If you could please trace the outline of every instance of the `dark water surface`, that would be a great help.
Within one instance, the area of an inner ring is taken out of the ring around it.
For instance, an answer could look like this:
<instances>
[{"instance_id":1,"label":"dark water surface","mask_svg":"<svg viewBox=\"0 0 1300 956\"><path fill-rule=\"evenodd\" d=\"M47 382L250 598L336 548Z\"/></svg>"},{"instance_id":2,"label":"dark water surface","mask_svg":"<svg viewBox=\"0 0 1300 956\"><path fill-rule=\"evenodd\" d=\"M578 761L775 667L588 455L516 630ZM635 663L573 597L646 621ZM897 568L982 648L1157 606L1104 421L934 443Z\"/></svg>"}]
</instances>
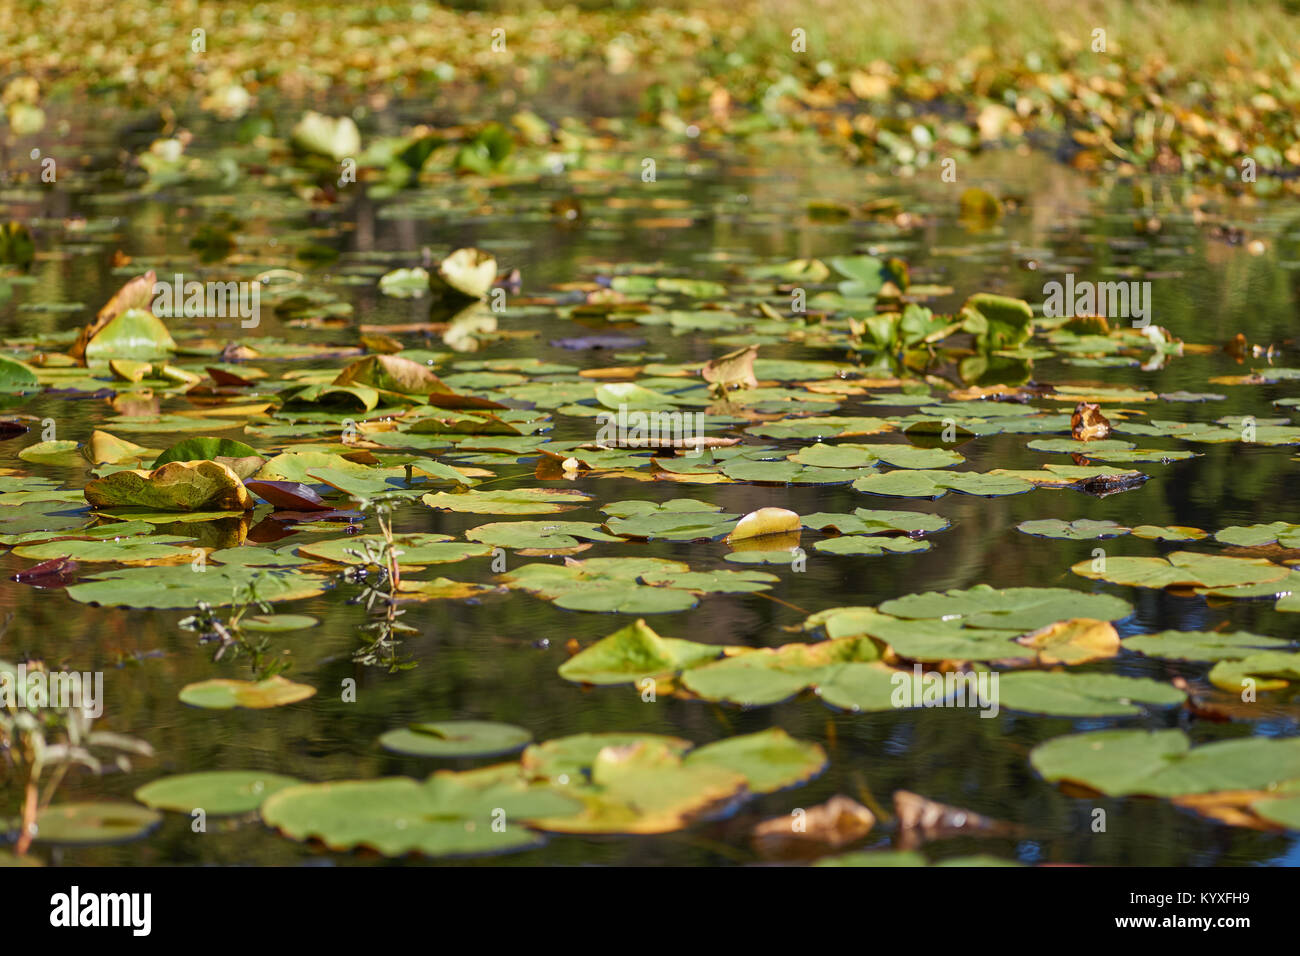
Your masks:
<instances>
[{"instance_id":1,"label":"dark water surface","mask_svg":"<svg viewBox=\"0 0 1300 956\"><path fill-rule=\"evenodd\" d=\"M1300 219L1291 207L1206 200L1206 209L1267 242L1262 256L1220 239L1193 220L1185 184L1154 182L1136 206L1132 183L1088 180L1040 155L997 154L962 168L962 184L882 176L840 166L797 144L724 154L702 145L659 157L657 183L640 182L637 142L610 150L619 172L491 185L467 179L377 202L349 193L338 205L315 211L293 198L289 186L244 175L233 187L189 186L145 196L114 179L111 143L90 136L83 187L2 194L10 215L46 217L34 282L0 303L0 327L9 337L78 327L132 274L200 271L188 242L201 225L229 213L239 218L237 263L253 270L287 264L354 305L350 324L429 321L429 300L396 300L378 294L378 275L419 261L419 249L481 245L523 276L523 295L549 293L553 285L607 274L600 263L661 263L663 274L726 279L730 265L878 249L908 260L914 281L954 287L934 308L954 312L973 291L1003 291L1041 306L1043 281L1068 268L1084 279L1152 278L1155 321L1188 342L1221 343L1240 331L1252 342L1280 342L1294 334L1300 259ZM1195 741L1297 733L1297 701L1287 692L1266 694L1251 722L1189 724L1175 711L1136 718L1075 720L947 708L858 715L834 713L812 696L748 712L665 696L646 704L632 686L583 689L556 676L571 637L585 645L627 623L627 617L568 612L520 592L477 603L410 603L405 621L419 629L400 648L418 667L394 673L353 662L366 616L348 586L276 610L318 616L320 627L272 637L294 662L290 676L319 688L307 702L272 711L204 711L177 702L181 685L214 677L250 677L246 659L217 662L177 623L187 612L95 608L8 581L0 585L0 605L12 618L0 658L30 655L105 674L106 727L146 739L158 753L126 775L74 775L59 800L121 798L159 775L213 769L266 769L312 781L407 774L492 761L430 761L387 754L374 743L381 732L417 720L478 718L518 723L540 740L585 731L657 731L701 742L776 725L827 747L830 768L809 786L760 798L732 817L666 836L638 838L555 837L541 849L473 865L747 863L759 859L747 836L753 822L842 793L888 809L893 790L906 789L1025 827L1018 839L950 840L928 848L935 857L983 851L1028 862L1170 865L1300 864L1298 839L1217 825L1155 800L1073 798L1037 778L1026 757L1035 744L1067 732L1104 727L1185 726ZM805 573L763 566L783 578L768 594L706 596L695 610L651 619L659 634L730 644L770 647L797 638L785 631L818 609L883 601L910 592L978 584L1060 586L1119 594L1137 608L1120 634L1218 627L1295 638L1299 621L1261 601L1222 604L1085 581L1068 570L1100 545L1110 554L1153 555L1179 549L1129 537L1103 542L1038 539L1015 530L1027 518L1085 518L1205 528L1299 519L1294 449L1142 440L1142 447L1189 447L1205 455L1185 463L1136 465L1152 477L1141 489L1100 499L1065 490L993 499L949 495L937 502L869 498L846 487L688 486L609 480L579 482L597 498L565 520L600 520L599 504L629 498L697 497L739 513L774 504L803 513L879 506L932 510L953 521L924 554L844 558L810 551ZM207 835L192 834L186 817L168 813L163 828L136 844L57 851L63 864L383 862L380 858L312 850L255 824L210 823ZM1173 358L1164 370L1080 368L1053 357L1034 364L1040 382L1124 384L1159 391L1218 391L1224 402L1161 405L1158 417L1208 421L1223 415L1286 416L1270 402L1295 393L1292 386L1214 386L1208 380L1265 364L1217 353ZM587 367L622 364L608 352L566 352L547 343L560 337L617 332L646 337L667 362L701 361L725 351L703 334L676 335L662 327L586 328L539 307L501 314L500 328L537 331L450 360L523 356ZM858 203L890 195L927 224L904 234L888 222L813 220L805 209L812 198ZM57 421L59 437L83 439L111 413L102 400L46 395L21 410ZM972 231L956 220L956 193L969 180L1022 199L991 231ZM581 557L650 555L687 560L695 570L728 566L721 544L597 544ZM1069 461L1027 450L1027 436L1003 435L963 446L974 470ZM399 511L400 529L458 534L493 517L441 513L413 503ZM1096 669L1163 679L1205 669L1128 654ZM355 329L290 329L265 309L260 335L354 345ZM84 484L78 469L28 465L15 456L37 432L0 444L0 466ZM577 226L559 225L547 211L552 200L577 190L587 214ZM285 254L310 240L342 251L336 262L310 269ZM488 558L424 574L487 581ZM592 422L556 416L555 438L594 438ZM841 359L827 351L765 344L763 357ZM650 217L691 217L688 229L637 224ZM136 258L131 267L114 273L109 260L117 248ZM34 311L25 305L82 302L80 311ZM133 442L165 448L172 436L131 434ZM1095 806L1108 810L1107 833L1088 827ZM865 846L889 848L892 833L879 826ZM528 462L499 470L532 484ZM357 702L339 699L345 678L357 681ZM7 808L19 805L12 779L0 791ZM878 414L849 401L839 414ZM5 555L5 577L28 562ZM1134 230L1154 216L1158 232Z\"/></svg>"}]
</instances>

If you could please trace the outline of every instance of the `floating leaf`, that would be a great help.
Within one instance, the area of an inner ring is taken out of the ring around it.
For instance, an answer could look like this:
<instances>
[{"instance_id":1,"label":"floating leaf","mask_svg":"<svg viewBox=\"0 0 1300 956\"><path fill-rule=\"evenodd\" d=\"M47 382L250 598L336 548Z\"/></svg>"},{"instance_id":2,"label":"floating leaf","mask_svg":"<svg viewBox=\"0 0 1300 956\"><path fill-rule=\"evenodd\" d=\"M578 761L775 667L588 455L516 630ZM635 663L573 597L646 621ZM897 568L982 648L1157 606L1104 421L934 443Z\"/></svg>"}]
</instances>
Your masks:
<instances>
[{"instance_id":1,"label":"floating leaf","mask_svg":"<svg viewBox=\"0 0 1300 956\"><path fill-rule=\"evenodd\" d=\"M424 722L385 732L379 739L380 746L393 752L422 757L480 757L501 755L521 750L532 741L532 734L523 728L510 724L489 721L455 720L456 721Z\"/></svg>"},{"instance_id":2,"label":"floating leaf","mask_svg":"<svg viewBox=\"0 0 1300 956\"><path fill-rule=\"evenodd\" d=\"M485 491L471 490L459 493L440 492L424 495L420 501L432 508L462 513L483 514L544 514L565 511L591 500L590 496L579 491L568 489L519 488L510 490Z\"/></svg>"},{"instance_id":3,"label":"floating leaf","mask_svg":"<svg viewBox=\"0 0 1300 956\"><path fill-rule=\"evenodd\" d=\"M1206 555L1193 552L1172 552L1167 558L1149 557L1108 557L1102 570L1095 567L1091 559L1076 563L1070 570L1086 578L1106 580L1112 583L1149 588L1218 588L1275 582L1289 576L1290 570L1264 560Z\"/></svg>"},{"instance_id":4,"label":"floating leaf","mask_svg":"<svg viewBox=\"0 0 1300 956\"><path fill-rule=\"evenodd\" d=\"M1059 672L1025 671L1001 675L998 688L998 703L1006 709L1034 713L1073 716L1118 716L1140 714L1142 709L1138 704L1167 707L1181 704L1187 695L1163 682L1114 674L1091 674Z\"/></svg>"},{"instance_id":5,"label":"floating leaf","mask_svg":"<svg viewBox=\"0 0 1300 956\"><path fill-rule=\"evenodd\" d=\"M135 799L149 807L189 814L198 808L212 817L247 813L256 810L268 797L300 782L294 778L278 774L253 771L209 771L163 777L139 788L134 792Z\"/></svg>"},{"instance_id":6,"label":"floating leaf","mask_svg":"<svg viewBox=\"0 0 1300 956\"><path fill-rule=\"evenodd\" d=\"M1058 538L1070 540L1086 540L1112 538L1129 533L1131 529L1108 520L1079 519L1074 521L1065 521L1058 519L1043 519L1021 522L1017 527L1020 531L1037 537Z\"/></svg>"},{"instance_id":7,"label":"floating leaf","mask_svg":"<svg viewBox=\"0 0 1300 956\"><path fill-rule=\"evenodd\" d=\"M260 457L259 452L245 443L225 438L196 437L186 439L170 447L156 458L153 464L154 469L171 462L186 462L202 460L237 459L248 457Z\"/></svg>"},{"instance_id":8,"label":"floating leaf","mask_svg":"<svg viewBox=\"0 0 1300 956\"><path fill-rule=\"evenodd\" d=\"M454 298L481 299L485 297L495 280L497 273L497 262L490 254L474 248L463 248L455 251L441 261L436 271L429 274L429 285L435 294Z\"/></svg>"},{"instance_id":9,"label":"floating leaf","mask_svg":"<svg viewBox=\"0 0 1300 956\"><path fill-rule=\"evenodd\" d=\"M641 618L633 623L603 638L559 666L559 676L571 681L594 684L640 683L641 679L669 675L707 660L717 659L722 649L715 646L659 636Z\"/></svg>"},{"instance_id":10,"label":"floating leaf","mask_svg":"<svg viewBox=\"0 0 1300 956\"><path fill-rule=\"evenodd\" d=\"M254 681L227 679L214 679L188 684L181 689L179 696L181 701L192 706L208 709L229 709L233 708L264 709L288 705L307 699L317 693L314 687L297 683L277 675L262 681Z\"/></svg>"},{"instance_id":11,"label":"floating leaf","mask_svg":"<svg viewBox=\"0 0 1300 956\"><path fill-rule=\"evenodd\" d=\"M435 857L518 851L539 845L543 839L529 827L533 817L559 818L577 811L582 804L548 787L528 783L512 766L459 773L437 772L422 782L403 777L310 784L286 789L264 802L260 812L265 823L298 840L318 839L335 851L346 851L363 845L391 858L417 852ZM505 828L492 824L504 818Z\"/></svg>"},{"instance_id":12,"label":"floating leaf","mask_svg":"<svg viewBox=\"0 0 1300 956\"><path fill-rule=\"evenodd\" d=\"M1070 781L1111 796L1142 795L1166 797L1231 790L1267 789L1285 781L1300 779L1300 739L1254 738L1218 741L1194 748L1182 730L1111 730L1062 736L1035 747L1030 756L1031 765L1049 782Z\"/></svg>"},{"instance_id":13,"label":"floating leaf","mask_svg":"<svg viewBox=\"0 0 1300 956\"><path fill-rule=\"evenodd\" d=\"M157 827L163 817L156 811L132 804L117 802L78 802L51 805L41 810L36 817L37 839L39 843L59 845L93 845L125 842L143 837Z\"/></svg>"},{"instance_id":14,"label":"floating leaf","mask_svg":"<svg viewBox=\"0 0 1300 956\"><path fill-rule=\"evenodd\" d=\"M208 509L238 511L250 510L255 503L240 479L227 465L212 461L174 461L149 471L139 470L117 471L91 481L85 486L85 498L91 505L102 508L138 507L158 510L195 511Z\"/></svg>"}]
</instances>

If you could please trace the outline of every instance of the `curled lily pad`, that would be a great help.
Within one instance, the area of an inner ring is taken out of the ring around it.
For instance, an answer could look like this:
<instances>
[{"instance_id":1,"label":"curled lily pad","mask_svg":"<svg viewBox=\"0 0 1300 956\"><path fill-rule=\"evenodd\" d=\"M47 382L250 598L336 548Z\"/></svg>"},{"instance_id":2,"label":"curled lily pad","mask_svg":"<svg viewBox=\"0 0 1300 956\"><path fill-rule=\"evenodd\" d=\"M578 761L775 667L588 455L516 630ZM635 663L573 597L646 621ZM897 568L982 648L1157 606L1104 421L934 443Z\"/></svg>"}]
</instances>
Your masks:
<instances>
[{"instance_id":1,"label":"curled lily pad","mask_svg":"<svg viewBox=\"0 0 1300 956\"><path fill-rule=\"evenodd\" d=\"M181 690L179 696L181 701L192 706L208 709L229 709L233 708L264 709L283 706L304 700L316 694L316 688L295 682L277 675L265 680L255 681L227 679L213 679L186 685Z\"/></svg>"},{"instance_id":2,"label":"curled lily pad","mask_svg":"<svg viewBox=\"0 0 1300 956\"><path fill-rule=\"evenodd\" d=\"M110 320L91 334L83 349L87 361L105 361L115 358L150 359L163 358L176 351L176 344L164 323L150 312L143 309L133 308L125 311Z\"/></svg>"},{"instance_id":3,"label":"curled lily pad","mask_svg":"<svg viewBox=\"0 0 1300 956\"><path fill-rule=\"evenodd\" d=\"M456 721L424 722L385 732L379 739L379 744L388 750L408 755L430 757L469 757L494 756L522 750L532 739L532 734L523 728L510 724L489 721L457 720Z\"/></svg>"},{"instance_id":4,"label":"curled lily pad","mask_svg":"<svg viewBox=\"0 0 1300 956\"><path fill-rule=\"evenodd\" d=\"M135 799L152 808L187 813L199 808L211 816L243 814L257 809L267 798L288 787L300 783L297 779L279 774L255 771L210 771L163 777L139 788L134 792Z\"/></svg>"},{"instance_id":5,"label":"curled lily pad","mask_svg":"<svg viewBox=\"0 0 1300 956\"><path fill-rule=\"evenodd\" d=\"M644 678L668 675L719 656L722 649L716 646L660 636L643 621L639 620L603 638L566 661L558 668L560 676L571 681L595 684L639 683Z\"/></svg>"},{"instance_id":6,"label":"curled lily pad","mask_svg":"<svg viewBox=\"0 0 1300 956\"><path fill-rule=\"evenodd\" d=\"M1274 651L1262 651L1242 658L1221 660L1212 667L1207 678L1214 686L1237 694L1251 685L1257 690L1278 690L1288 686L1288 681L1300 679L1300 654Z\"/></svg>"},{"instance_id":7,"label":"curled lily pad","mask_svg":"<svg viewBox=\"0 0 1300 956\"><path fill-rule=\"evenodd\" d=\"M1109 622L1083 618L1075 618L1060 621L1016 639L1018 643L1035 651L1038 664L1077 664L1117 656L1121 646L1117 631Z\"/></svg>"},{"instance_id":8,"label":"curled lily pad","mask_svg":"<svg viewBox=\"0 0 1300 956\"><path fill-rule=\"evenodd\" d=\"M161 453L153 463L153 467L157 468L170 462L184 462L201 460L234 459L260 456L256 449L242 442L225 438L207 438L197 437L183 440Z\"/></svg>"},{"instance_id":9,"label":"curled lily pad","mask_svg":"<svg viewBox=\"0 0 1300 956\"><path fill-rule=\"evenodd\" d=\"M454 298L477 299L485 298L496 278L497 266L496 259L484 251L473 248L463 248L455 251L442 260L435 271L429 274L429 285L435 294Z\"/></svg>"},{"instance_id":10,"label":"curled lily pad","mask_svg":"<svg viewBox=\"0 0 1300 956\"><path fill-rule=\"evenodd\" d=\"M728 542L799 531L801 524L800 516L795 512L782 508L768 507L759 509L742 517L727 536Z\"/></svg>"}]
</instances>

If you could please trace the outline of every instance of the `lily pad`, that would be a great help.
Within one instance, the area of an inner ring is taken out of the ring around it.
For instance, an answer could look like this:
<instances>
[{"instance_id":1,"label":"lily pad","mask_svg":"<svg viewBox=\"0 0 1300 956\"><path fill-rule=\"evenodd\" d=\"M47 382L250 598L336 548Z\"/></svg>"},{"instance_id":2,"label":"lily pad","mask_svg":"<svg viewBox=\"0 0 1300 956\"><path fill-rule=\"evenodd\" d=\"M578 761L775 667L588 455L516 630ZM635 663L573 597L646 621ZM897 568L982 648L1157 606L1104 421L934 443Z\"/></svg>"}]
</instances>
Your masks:
<instances>
[{"instance_id":1,"label":"lily pad","mask_svg":"<svg viewBox=\"0 0 1300 956\"><path fill-rule=\"evenodd\" d=\"M134 792L135 799L153 809L170 810L187 814L198 808L212 816L236 815L254 811L269 797L282 790L299 783L297 779L279 774L254 771L210 771L163 777L139 788Z\"/></svg>"},{"instance_id":2,"label":"lily pad","mask_svg":"<svg viewBox=\"0 0 1300 956\"><path fill-rule=\"evenodd\" d=\"M163 818L157 811L133 804L117 802L75 802L51 805L40 811L36 818L37 842L47 844L77 846L121 843L141 838L157 827Z\"/></svg>"},{"instance_id":3,"label":"lily pad","mask_svg":"<svg viewBox=\"0 0 1300 956\"><path fill-rule=\"evenodd\" d=\"M1001 674L998 688L998 702L1003 708L1033 713L1072 716L1123 716L1143 713L1140 704L1167 707L1183 703L1186 695L1170 685L1154 680L1109 674L1025 671Z\"/></svg>"},{"instance_id":4,"label":"lily pad","mask_svg":"<svg viewBox=\"0 0 1300 956\"><path fill-rule=\"evenodd\" d=\"M556 819L578 812L581 803L547 786L533 784L522 778L513 766L460 773L437 772L422 782L403 777L310 784L285 789L262 804L262 821L296 840L316 839L337 852L366 846L390 858L416 852L435 857L511 852L538 846L544 839L529 826L533 818L544 816Z\"/></svg>"},{"instance_id":5,"label":"lily pad","mask_svg":"<svg viewBox=\"0 0 1300 956\"><path fill-rule=\"evenodd\" d=\"M257 681L226 679L213 679L186 685L181 690L179 696L181 701L192 706L208 709L230 709L234 708L265 709L293 704L313 696L317 692L314 687L297 683L277 675L265 680Z\"/></svg>"},{"instance_id":6,"label":"lily pad","mask_svg":"<svg viewBox=\"0 0 1300 956\"><path fill-rule=\"evenodd\" d=\"M390 751L414 756L433 757L477 757L503 755L521 750L532 740L532 734L523 728L510 724L489 721L455 720L456 721L424 722L385 732L379 739L380 745Z\"/></svg>"}]
</instances>

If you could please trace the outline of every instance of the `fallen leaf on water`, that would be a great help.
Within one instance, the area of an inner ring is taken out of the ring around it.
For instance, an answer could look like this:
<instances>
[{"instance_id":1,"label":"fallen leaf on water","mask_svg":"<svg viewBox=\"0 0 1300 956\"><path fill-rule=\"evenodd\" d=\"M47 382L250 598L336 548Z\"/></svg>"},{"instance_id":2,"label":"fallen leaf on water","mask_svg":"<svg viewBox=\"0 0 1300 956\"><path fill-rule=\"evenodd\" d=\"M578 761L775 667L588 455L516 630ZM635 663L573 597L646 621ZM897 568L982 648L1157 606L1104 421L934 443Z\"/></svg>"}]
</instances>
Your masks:
<instances>
[{"instance_id":1,"label":"fallen leaf on water","mask_svg":"<svg viewBox=\"0 0 1300 956\"><path fill-rule=\"evenodd\" d=\"M754 843L761 854L768 857L819 854L827 848L835 849L855 842L868 834L876 822L874 814L864 806L844 795L836 795L824 803L804 810L798 809L787 815L768 819L756 825L753 831Z\"/></svg>"},{"instance_id":2,"label":"fallen leaf on water","mask_svg":"<svg viewBox=\"0 0 1300 956\"><path fill-rule=\"evenodd\" d=\"M964 809L934 801L912 792L900 790L894 793L894 807L898 820L901 848L914 849L927 841L956 836L1010 836L1017 832L1017 828L1010 824L988 818Z\"/></svg>"},{"instance_id":3,"label":"fallen leaf on water","mask_svg":"<svg viewBox=\"0 0 1300 956\"><path fill-rule=\"evenodd\" d=\"M77 562L67 557L58 557L36 564L13 575L11 579L18 583L42 587L61 587L71 582L75 577L79 567Z\"/></svg>"},{"instance_id":4,"label":"fallen leaf on water","mask_svg":"<svg viewBox=\"0 0 1300 956\"><path fill-rule=\"evenodd\" d=\"M1108 438L1111 430L1110 422L1101 412L1099 405L1080 401L1076 406L1071 418L1071 432L1073 439L1081 441L1090 441Z\"/></svg>"}]
</instances>

